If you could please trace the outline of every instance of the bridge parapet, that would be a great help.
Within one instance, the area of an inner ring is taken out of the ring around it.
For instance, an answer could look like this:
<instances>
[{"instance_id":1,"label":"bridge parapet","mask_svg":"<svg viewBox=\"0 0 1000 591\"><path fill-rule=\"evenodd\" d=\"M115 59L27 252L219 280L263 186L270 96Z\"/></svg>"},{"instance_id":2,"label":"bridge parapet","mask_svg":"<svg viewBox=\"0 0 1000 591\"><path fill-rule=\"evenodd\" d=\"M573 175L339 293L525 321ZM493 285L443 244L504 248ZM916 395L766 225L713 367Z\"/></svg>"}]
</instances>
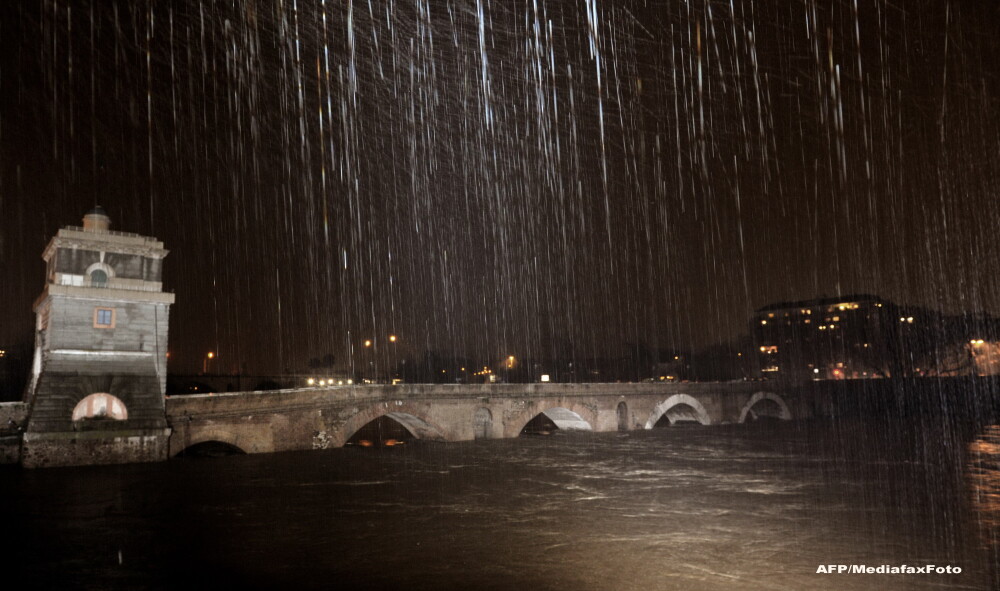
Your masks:
<instances>
[{"instance_id":1,"label":"bridge parapet","mask_svg":"<svg viewBox=\"0 0 1000 591\"><path fill-rule=\"evenodd\" d=\"M197 409L201 412L216 410L220 412L239 410L249 407L318 404L322 402L332 402L432 398L476 399L481 398L527 398L561 396L670 395L678 393L697 395L724 394L735 395L773 389L764 387L760 382L694 382L688 383L660 382L655 383L503 384L442 384L358 385L301 388L260 391L181 395L169 396L167 404L168 416L187 409Z\"/></svg>"}]
</instances>

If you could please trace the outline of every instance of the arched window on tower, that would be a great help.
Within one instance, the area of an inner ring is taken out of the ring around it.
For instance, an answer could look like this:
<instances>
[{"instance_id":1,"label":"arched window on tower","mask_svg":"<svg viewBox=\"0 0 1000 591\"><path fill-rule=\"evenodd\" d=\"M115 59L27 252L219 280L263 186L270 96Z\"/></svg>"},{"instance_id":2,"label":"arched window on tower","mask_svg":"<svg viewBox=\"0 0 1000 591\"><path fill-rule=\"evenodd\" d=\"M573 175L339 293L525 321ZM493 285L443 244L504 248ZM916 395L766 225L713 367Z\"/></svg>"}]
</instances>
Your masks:
<instances>
[{"instance_id":1,"label":"arched window on tower","mask_svg":"<svg viewBox=\"0 0 1000 591\"><path fill-rule=\"evenodd\" d=\"M108 393L94 393L81 400L74 409L72 416L73 421L102 419L111 420L126 420L128 416L126 405L119 399Z\"/></svg>"},{"instance_id":2,"label":"arched window on tower","mask_svg":"<svg viewBox=\"0 0 1000 591\"><path fill-rule=\"evenodd\" d=\"M106 287L108 280L108 276L107 272L102 269L94 269L90 274L90 282L93 287Z\"/></svg>"}]
</instances>

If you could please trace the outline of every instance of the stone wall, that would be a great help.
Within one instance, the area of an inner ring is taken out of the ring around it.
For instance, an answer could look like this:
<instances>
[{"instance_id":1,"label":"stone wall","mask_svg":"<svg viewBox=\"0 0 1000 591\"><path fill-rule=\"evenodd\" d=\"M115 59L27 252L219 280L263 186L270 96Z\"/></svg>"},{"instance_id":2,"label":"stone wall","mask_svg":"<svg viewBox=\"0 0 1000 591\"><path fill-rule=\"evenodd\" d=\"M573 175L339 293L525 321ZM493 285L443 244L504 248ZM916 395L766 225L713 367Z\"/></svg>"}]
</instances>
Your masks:
<instances>
[{"instance_id":1,"label":"stone wall","mask_svg":"<svg viewBox=\"0 0 1000 591\"><path fill-rule=\"evenodd\" d=\"M33 468L44 467L153 462L166 460L170 429L133 429L128 430L40 433L25 433L23 441L21 462L24 467Z\"/></svg>"},{"instance_id":2,"label":"stone wall","mask_svg":"<svg viewBox=\"0 0 1000 591\"><path fill-rule=\"evenodd\" d=\"M10 419L19 425L23 425L27 414L27 405L23 402L0 402L0 433L3 433L6 428Z\"/></svg>"},{"instance_id":3,"label":"stone wall","mask_svg":"<svg viewBox=\"0 0 1000 591\"><path fill-rule=\"evenodd\" d=\"M166 352L169 316L167 304L141 301L110 301L104 297L109 293L93 290L96 297L91 299L60 297L57 305L53 305L46 329L46 343L50 350L65 349L77 350L143 352L157 354ZM115 328L94 328L94 310L98 308L113 308Z\"/></svg>"}]
</instances>

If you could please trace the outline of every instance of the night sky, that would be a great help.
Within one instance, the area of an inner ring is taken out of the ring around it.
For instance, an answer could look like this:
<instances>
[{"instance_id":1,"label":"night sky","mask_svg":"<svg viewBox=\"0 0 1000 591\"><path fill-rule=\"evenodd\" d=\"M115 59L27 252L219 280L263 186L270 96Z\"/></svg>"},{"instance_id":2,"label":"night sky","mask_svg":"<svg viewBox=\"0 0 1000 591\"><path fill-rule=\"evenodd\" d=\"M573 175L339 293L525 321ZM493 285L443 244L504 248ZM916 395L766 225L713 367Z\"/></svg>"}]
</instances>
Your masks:
<instances>
[{"instance_id":1,"label":"night sky","mask_svg":"<svg viewBox=\"0 0 1000 591\"><path fill-rule=\"evenodd\" d=\"M751 310L771 302L861 292L947 311L1000 313L1000 199L1000 2L936 0L575 2L439 1L353 2L91 2L57 1L0 2L0 344L31 340L32 303L43 287L42 249L59 227L76 224L95 203L107 208L115 229L157 236L167 246L166 284L178 297L171 311L171 372L197 372L207 350L218 352L218 369L263 372L302 368L310 358L333 352L343 364L367 337L388 354L387 334L399 335L397 356L431 350L478 357L620 354L629 342L664 348L706 345L745 334Z\"/></svg>"}]
</instances>

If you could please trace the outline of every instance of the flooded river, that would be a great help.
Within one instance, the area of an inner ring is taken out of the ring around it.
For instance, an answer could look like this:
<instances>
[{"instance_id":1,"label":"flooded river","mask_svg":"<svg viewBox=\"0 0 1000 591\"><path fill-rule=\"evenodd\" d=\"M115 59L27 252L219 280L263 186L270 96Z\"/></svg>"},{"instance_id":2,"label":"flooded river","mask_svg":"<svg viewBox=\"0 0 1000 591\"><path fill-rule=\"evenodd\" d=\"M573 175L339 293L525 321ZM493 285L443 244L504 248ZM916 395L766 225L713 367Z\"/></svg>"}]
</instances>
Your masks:
<instances>
[{"instance_id":1,"label":"flooded river","mask_svg":"<svg viewBox=\"0 0 1000 591\"><path fill-rule=\"evenodd\" d=\"M324 451L176 460L164 464L0 472L1 520L6 531L5 576L38 588L108 589L247 588L355 589L617 589L740 590L997 589L997 540L1000 529L1000 427L982 427L953 432L929 424L892 428L854 423L812 423L717 427L685 426L630 433L571 433L515 439L442 444L420 443L381 449L344 448ZM863 574L818 574L821 565L901 566L961 568L961 573Z\"/></svg>"}]
</instances>

